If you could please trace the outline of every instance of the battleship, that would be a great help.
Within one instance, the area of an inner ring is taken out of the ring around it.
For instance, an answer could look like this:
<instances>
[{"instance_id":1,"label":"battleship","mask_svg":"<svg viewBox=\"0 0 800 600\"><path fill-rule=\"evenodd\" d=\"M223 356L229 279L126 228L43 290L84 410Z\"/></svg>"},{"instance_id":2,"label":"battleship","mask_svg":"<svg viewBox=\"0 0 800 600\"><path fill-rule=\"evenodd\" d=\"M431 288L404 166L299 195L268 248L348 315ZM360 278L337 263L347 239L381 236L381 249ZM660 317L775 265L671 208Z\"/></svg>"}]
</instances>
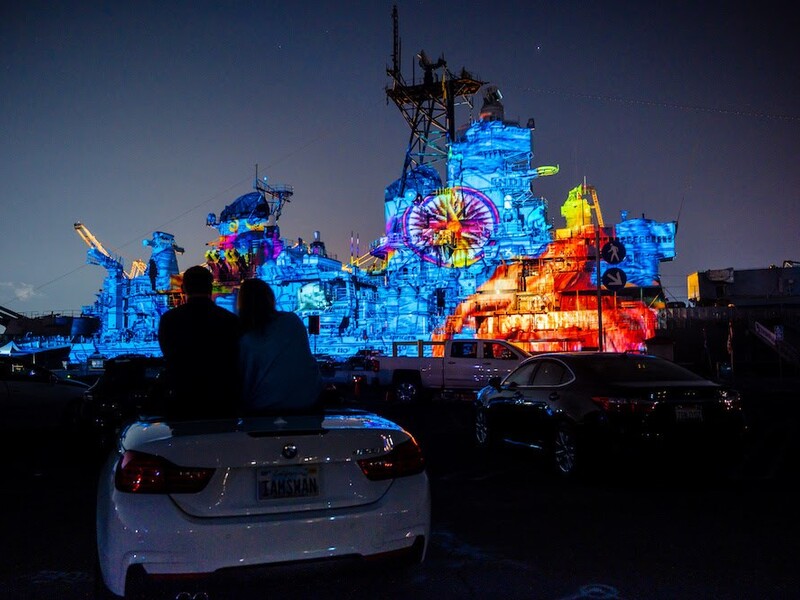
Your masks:
<instances>
[{"instance_id":1,"label":"battleship","mask_svg":"<svg viewBox=\"0 0 800 600\"><path fill-rule=\"evenodd\" d=\"M215 279L214 300L234 312L238 287L247 278L259 277L274 287L279 309L296 312L308 325L313 351L341 358L363 349L390 352L393 341L436 340L458 337L504 338L528 351L577 350L641 351L655 334L657 311L666 305L659 274L659 263L674 259L676 223L622 216L616 225L605 222L597 190L585 181L570 186L560 207L561 227L555 227L548 200L536 194L537 178L558 176L559 166L534 166L534 120L523 124L506 118L502 91L465 70L452 73L443 57L434 62L422 51L416 56L422 80L404 78L400 64L397 13L394 9L394 45L385 93L411 127L400 177L385 187L383 202L385 229L364 254L343 262L329 256L319 230L308 240L283 237L279 223L282 212L289 209L295 190L256 173L253 191L235 199L218 214L207 214L204 224L217 232L203 259ZM107 269L103 287L93 304L83 307L83 316L97 322L96 332L73 344L72 360L80 361L91 355L109 357L124 353L158 355L157 330L161 314L181 302L179 256L183 251L170 233L157 231L143 244L152 250L148 261L136 261L127 272L120 258L111 255L81 222L74 228L88 246L87 262ZM465 124L456 124L456 106L470 112Z\"/></svg>"}]
</instances>

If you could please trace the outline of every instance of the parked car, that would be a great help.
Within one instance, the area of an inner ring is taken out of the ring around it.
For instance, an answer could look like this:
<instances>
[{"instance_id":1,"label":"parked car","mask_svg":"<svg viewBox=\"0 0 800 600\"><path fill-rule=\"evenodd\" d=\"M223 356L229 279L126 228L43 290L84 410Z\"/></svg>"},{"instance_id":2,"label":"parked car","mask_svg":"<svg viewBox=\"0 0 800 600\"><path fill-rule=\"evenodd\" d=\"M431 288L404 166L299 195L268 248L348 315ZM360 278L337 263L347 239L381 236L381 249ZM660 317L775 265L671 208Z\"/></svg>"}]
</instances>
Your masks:
<instances>
[{"instance_id":1,"label":"parked car","mask_svg":"<svg viewBox=\"0 0 800 600\"><path fill-rule=\"evenodd\" d=\"M723 454L740 449L747 428L740 396L737 392L705 379L678 365L662 358L632 353L575 352L544 354L529 358L502 380L482 389L476 401L474 430L477 443L481 445L508 444L530 448L544 453L557 473L567 476L599 464L604 458L611 460L621 452L653 448L690 448L703 446Z\"/></svg>"},{"instance_id":2,"label":"parked car","mask_svg":"<svg viewBox=\"0 0 800 600\"><path fill-rule=\"evenodd\" d=\"M30 363L30 357L0 356L0 404L4 417L0 423L0 428L30 428L37 429L59 427L70 418L71 412L80 401L88 386L81 382L59 377L49 369Z\"/></svg>"},{"instance_id":3,"label":"parked car","mask_svg":"<svg viewBox=\"0 0 800 600\"><path fill-rule=\"evenodd\" d=\"M102 446L106 446L116 440L117 435L124 424L137 418L143 413L157 414L164 395L163 382L164 358L139 355L122 355L104 361L102 373L93 385L84 392L77 423L95 442Z\"/></svg>"},{"instance_id":4,"label":"parked car","mask_svg":"<svg viewBox=\"0 0 800 600\"><path fill-rule=\"evenodd\" d=\"M337 366L337 361L330 354L316 353L314 356L320 371L320 375L323 377L328 378L332 377L335 373Z\"/></svg>"},{"instance_id":5,"label":"parked car","mask_svg":"<svg viewBox=\"0 0 800 600\"><path fill-rule=\"evenodd\" d=\"M362 349L346 359L343 366L344 370L355 371L377 371L379 364L379 359L383 354L380 350L370 349Z\"/></svg>"},{"instance_id":6,"label":"parked car","mask_svg":"<svg viewBox=\"0 0 800 600\"><path fill-rule=\"evenodd\" d=\"M97 545L101 578L107 594L144 593L155 577L162 587L174 582L177 596L188 576L202 574L213 583L215 571L287 562L390 557L422 562L430 535L430 490L421 449L411 435L393 422L364 411L342 409L307 415L288 414L240 419L185 422L151 419L132 423L122 432L118 446L101 471L97 499Z\"/></svg>"}]
</instances>

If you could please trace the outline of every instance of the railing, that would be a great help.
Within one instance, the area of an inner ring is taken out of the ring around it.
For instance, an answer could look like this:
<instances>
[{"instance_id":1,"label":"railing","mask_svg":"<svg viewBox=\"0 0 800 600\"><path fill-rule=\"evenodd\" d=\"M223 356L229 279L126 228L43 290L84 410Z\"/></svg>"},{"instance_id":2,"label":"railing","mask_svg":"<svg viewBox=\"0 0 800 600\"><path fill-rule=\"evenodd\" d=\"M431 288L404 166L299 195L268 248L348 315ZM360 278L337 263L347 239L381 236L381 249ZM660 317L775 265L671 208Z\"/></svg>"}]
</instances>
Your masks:
<instances>
[{"instance_id":1,"label":"railing","mask_svg":"<svg viewBox=\"0 0 800 600\"><path fill-rule=\"evenodd\" d=\"M768 345L779 354L782 359L792 364L800 365L800 352L793 346L781 338L773 331L759 322L755 321L752 329L758 338Z\"/></svg>"},{"instance_id":2,"label":"railing","mask_svg":"<svg viewBox=\"0 0 800 600\"><path fill-rule=\"evenodd\" d=\"M23 317L30 319L50 316L61 317L76 317L87 316L81 310L71 309L67 309L65 310L35 311L25 312L18 312Z\"/></svg>"},{"instance_id":3,"label":"railing","mask_svg":"<svg viewBox=\"0 0 800 600\"><path fill-rule=\"evenodd\" d=\"M775 333L765 326L758 322L754 322L754 326L753 329L754 331L760 339L772 347L776 347L777 339Z\"/></svg>"}]
</instances>

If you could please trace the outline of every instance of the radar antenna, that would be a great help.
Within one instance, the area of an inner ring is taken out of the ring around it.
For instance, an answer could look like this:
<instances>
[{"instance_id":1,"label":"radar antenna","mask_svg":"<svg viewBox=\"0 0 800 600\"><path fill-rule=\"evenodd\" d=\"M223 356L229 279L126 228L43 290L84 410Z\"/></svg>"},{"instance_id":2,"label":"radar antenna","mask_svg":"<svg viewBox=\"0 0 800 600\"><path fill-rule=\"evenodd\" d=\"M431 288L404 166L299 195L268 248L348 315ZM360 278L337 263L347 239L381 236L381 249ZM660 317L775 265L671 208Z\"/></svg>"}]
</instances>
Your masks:
<instances>
[{"instance_id":1,"label":"radar antenna","mask_svg":"<svg viewBox=\"0 0 800 600\"><path fill-rule=\"evenodd\" d=\"M267 206L269 224L274 226L281 214L284 204L290 202L293 195L293 186L280 184L269 184L267 176L259 179L258 172L258 165L256 165L256 176L254 182L254 189L261 195L262 199L260 203L262 202Z\"/></svg>"}]
</instances>

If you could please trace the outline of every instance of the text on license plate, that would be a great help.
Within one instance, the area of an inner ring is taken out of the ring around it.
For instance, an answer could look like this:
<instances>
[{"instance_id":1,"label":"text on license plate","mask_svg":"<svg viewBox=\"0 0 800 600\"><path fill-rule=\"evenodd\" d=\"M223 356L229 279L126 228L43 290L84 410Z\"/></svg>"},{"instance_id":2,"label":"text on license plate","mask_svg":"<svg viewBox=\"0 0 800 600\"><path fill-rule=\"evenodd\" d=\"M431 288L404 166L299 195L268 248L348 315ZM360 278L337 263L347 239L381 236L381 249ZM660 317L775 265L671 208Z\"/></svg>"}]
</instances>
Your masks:
<instances>
[{"instance_id":1,"label":"text on license plate","mask_svg":"<svg viewBox=\"0 0 800 600\"><path fill-rule=\"evenodd\" d=\"M695 422L703 420L702 408L698 406L677 406L675 409L675 417L677 422L682 422L693 421Z\"/></svg>"},{"instance_id":2,"label":"text on license plate","mask_svg":"<svg viewBox=\"0 0 800 600\"><path fill-rule=\"evenodd\" d=\"M318 466L295 466L290 467L263 469L257 469L257 496L259 500L266 500L292 498L313 497L319 495L319 485Z\"/></svg>"}]
</instances>

